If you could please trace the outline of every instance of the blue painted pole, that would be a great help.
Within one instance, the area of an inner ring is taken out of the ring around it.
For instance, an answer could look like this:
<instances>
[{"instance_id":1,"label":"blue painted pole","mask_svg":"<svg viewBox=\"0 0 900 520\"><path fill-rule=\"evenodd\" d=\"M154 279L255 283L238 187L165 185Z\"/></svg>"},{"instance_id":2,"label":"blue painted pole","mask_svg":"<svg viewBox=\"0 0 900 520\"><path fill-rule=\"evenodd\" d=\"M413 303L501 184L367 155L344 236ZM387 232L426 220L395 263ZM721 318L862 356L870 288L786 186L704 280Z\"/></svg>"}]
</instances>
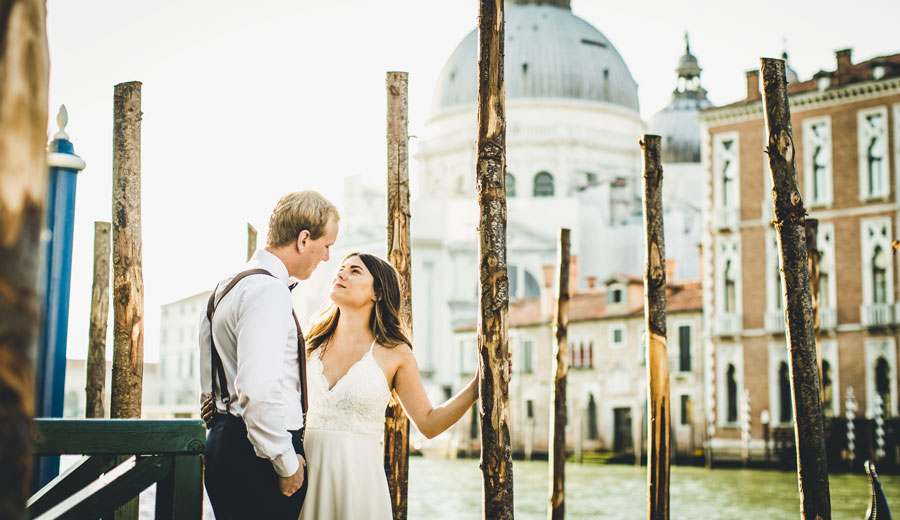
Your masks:
<instances>
[{"instance_id":1,"label":"blue painted pole","mask_svg":"<svg viewBox=\"0 0 900 520\"><path fill-rule=\"evenodd\" d=\"M36 399L36 417L63 417L67 340L76 186L77 175L87 164L74 153L74 147L64 129L69 118L63 104L57 117L59 128L48 148L49 182L45 220L45 234L48 238L44 258L44 280L43 319L36 361L35 395ZM38 490L59 474L59 457L41 457L37 462L36 482Z\"/></svg>"}]
</instances>

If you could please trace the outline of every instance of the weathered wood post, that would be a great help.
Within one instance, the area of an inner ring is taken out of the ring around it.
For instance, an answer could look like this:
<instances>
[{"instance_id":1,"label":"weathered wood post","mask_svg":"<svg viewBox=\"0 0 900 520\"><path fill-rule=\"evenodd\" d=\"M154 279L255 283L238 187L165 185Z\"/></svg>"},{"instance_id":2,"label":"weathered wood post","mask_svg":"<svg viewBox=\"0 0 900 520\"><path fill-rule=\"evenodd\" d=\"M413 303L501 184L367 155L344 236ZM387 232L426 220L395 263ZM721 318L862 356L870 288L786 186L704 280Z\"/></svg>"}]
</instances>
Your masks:
<instances>
[{"instance_id":1,"label":"weathered wood post","mask_svg":"<svg viewBox=\"0 0 900 520\"><path fill-rule=\"evenodd\" d=\"M247 222L247 235L248 239L247 246L247 260L249 261L255 252L257 248L257 231L254 226Z\"/></svg>"},{"instance_id":2,"label":"weathered wood post","mask_svg":"<svg viewBox=\"0 0 900 520\"><path fill-rule=\"evenodd\" d=\"M386 72L387 108L387 256L392 265L398 270L401 280L402 319L410 334L412 333L410 223L408 156L408 72ZM405 519L407 515L409 436L409 421L394 393L386 412L385 423L384 464L389 488L394 519Z\"/></svg>"},{"instance_id":3,"label":"weathered wood post","mask_svg":"<svg viewBox=\"0 0 900 520\"><path fill-rule=\"evenodd\" d=\"M141 416L142 397L144 313L142 263L141 208L141 82L116 84L114 93L113 172L113 283L114 305L114 344L111 397L111 418L137 418ZM116 511L116 519L136 519L138 515L138 499L136 498Z\"/></svg>"},{"instance_id":4,"label":"weathered wood post","mask_svg":"<svg viewBox=\"0 0 900 520\"><path fill-rule=\"evenodd\" d=\"M476 188L479 207L479 311L477 320L480 380L480 405L482 441L480 464L483 476L483 519L504 520L513 518L513 480L510 438L508 386L510 376L507 363L509 285L506 254L505 131L505 99L503 75L504 35L504 0L479 0L479 48Z\"/></svg>"},{"instance_id":5,"label":"weathered wood post","mask_svg":"<svg viewBox=\"0 0 900 520\"><path fill-rule=\"evenodd\" d=\"M552 448L549 453L550 487L550 512L549 516L551 520L562 520L565 516L565 475L564 468L566 457L566 443L565 430L567 421L566 388L569 356L567 338L569 296L570 254L570 229L560 228L558 243L558 293L556 303L554 321L554 334L556 341L552 363L552 371L554 379L553 406L550 413L549 430Z\"/></svg>"},{"instance_id":6,"label":"weathered wood post","mask_svg":"<svg viewBox=\"0 0 900 520\"><path fill-rule=\"evenodd\" d=\"M94 263L88 353L86 367L86 418L104 418L104 400L106 361L106 342L108 323L110 255L110 240L111 224L107 222L94 222Z\"/></svg>"},{"instance_id":7,"label":"weathered wood post","mask_svg":"<svg viewBox=\"0 0 900 520\"><path fill-rule=\"evenodd\" d=\"M646 346L647 350L648 397L648 519L669 519L670 419L670 406L666 319L666 272L662 196L662 169L660 157L660 135L644 135L640 144L643 151L643 204L645 255L644 273Z\"/></svg>"},{"instance_id":8,"label":"weathered wood post","mask_svg":"<svg viewBox=\"0 0 900 520\"><path fill-rule=\"evenodd\" d=\"M0 288L0 369L0 503L0 518L22 518L30 489L32 465L30 423L35 408L33 359L40 323L41 303L39 285L41 235L48 181L46 149L48 110L49 57L46 33L46 9L44 0L15 0L4 3L0 13Z\"/></svg>"},{"instance_id":9,"label":"weathered wood post","mask_svg":"<svg viewBox=\"0 0 900 520\"><path fill-rule=\"evenodd\" d=\"M819 381L815 347L814 322L804 224L806 212L800 194L795 166L795 153L785 75L784 60L763 58L761 62L764 95L763 102L768 138L767 152L773 185L775 224L782 263L782 288L787 320L786 340L788 344L790 359L791 392L795 417L795 431L799 489L801 501L801 514L804 519L831 519L831 513L822 410L819 394Z\"/></svg>"}]
</instances>

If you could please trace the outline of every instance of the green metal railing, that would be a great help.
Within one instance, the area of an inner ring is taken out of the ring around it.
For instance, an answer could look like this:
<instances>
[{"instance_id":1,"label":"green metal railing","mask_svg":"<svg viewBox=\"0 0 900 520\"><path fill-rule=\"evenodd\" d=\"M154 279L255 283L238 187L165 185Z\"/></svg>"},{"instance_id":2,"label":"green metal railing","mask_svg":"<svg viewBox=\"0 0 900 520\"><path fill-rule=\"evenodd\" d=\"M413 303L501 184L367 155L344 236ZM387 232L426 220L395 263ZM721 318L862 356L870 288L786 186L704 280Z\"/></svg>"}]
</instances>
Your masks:
<instances>
[{"instance_id":1,"label":"green metal railing","mask_svg":"<svg viewBox=\"0 0 900 520\"><path fill-rule=\"evenodd\" d=\"M198 420L139 420L123 419L103 420L35 419L33 427L33 451L36 456L51 456L78 454L85 456L32 496L28 502L27 515L33 519L62 518L66 519L111 518L114 511L129 502L151 485L157 483L155 519L196 519L202 517L202 496L203 460L206 432L203 422Z\"/></svg>"}]
</instances>

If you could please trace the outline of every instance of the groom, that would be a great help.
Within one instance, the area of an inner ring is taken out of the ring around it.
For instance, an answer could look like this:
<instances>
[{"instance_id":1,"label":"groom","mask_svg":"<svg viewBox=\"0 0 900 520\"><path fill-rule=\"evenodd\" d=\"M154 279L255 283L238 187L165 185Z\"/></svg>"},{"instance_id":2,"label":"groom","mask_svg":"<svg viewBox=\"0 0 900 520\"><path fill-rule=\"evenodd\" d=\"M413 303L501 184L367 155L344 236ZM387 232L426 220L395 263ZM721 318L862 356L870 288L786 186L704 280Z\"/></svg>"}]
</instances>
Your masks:
<instances>
[{"instance_id":1,"label":"groom","mask_svg":"<svg viewBox=\"0 0 900 520\"><path fill-rule=\"evenodd\" d=\"M329 259L329 250L337 237L339 216L335 206L316 192L300 191L283 196L270 216L267 246L257 251L240 272L221 281L211 296L207 312L200 324L201 384L206 411L213 411L206 449L205 485L217 519L297 519L306 493L306 472L302 439L306 410L305 349L299 325L293 312L289 278L307 280L319 263Z\"/></svg>"}]
</instances>

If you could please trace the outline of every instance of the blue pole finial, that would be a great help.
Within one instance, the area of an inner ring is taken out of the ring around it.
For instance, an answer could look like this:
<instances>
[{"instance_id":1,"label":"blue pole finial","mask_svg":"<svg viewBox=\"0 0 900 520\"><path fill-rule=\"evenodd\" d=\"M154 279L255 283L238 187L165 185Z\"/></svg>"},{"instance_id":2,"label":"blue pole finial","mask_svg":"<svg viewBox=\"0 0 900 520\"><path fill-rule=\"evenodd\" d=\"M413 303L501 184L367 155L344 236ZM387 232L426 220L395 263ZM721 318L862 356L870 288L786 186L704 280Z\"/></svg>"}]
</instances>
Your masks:
<instances>
[{"instance_id":1,"label":"blue pole finial","mask_svg":"<svg viewBox=\"0 0 900 520\"><path fill-rule=\"evenodd\" d=\"M57 122L59 130L54 136L54 140L69 140L69 136L65 131L68 121L68 115L67 110L64 104L60 106L59 111L57 115Z\"/></svg>"}]
</instances>

